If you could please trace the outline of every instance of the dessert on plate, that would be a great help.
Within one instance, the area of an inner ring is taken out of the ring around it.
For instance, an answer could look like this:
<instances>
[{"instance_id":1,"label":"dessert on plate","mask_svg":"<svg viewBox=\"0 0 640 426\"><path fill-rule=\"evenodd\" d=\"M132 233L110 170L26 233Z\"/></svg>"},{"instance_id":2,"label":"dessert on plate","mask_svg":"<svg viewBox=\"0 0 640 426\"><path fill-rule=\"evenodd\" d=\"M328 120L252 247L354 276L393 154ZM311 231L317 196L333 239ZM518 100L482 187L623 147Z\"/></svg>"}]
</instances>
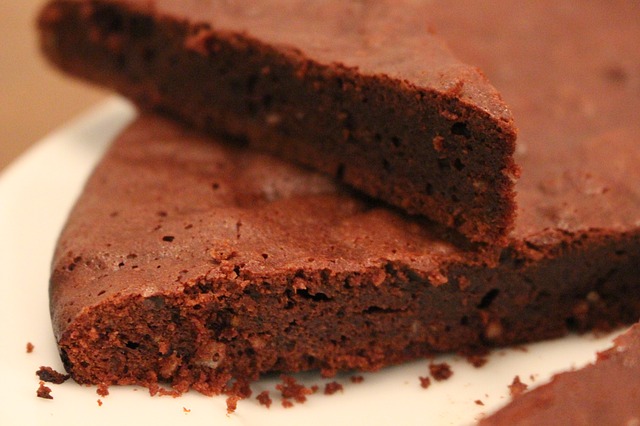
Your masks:
<instances>
[{"instance_id":1,"label":"dessert on plate","mask_svg":"<svg viewBox=\"0 0 640 426\"><path fill-rule=\"evenodd\" d=\"M120 91L143 108L162 111L209 132L240 137L251 145L321 171L373 197L457 229L473 241L503 244L514 218L513 186L518 170L513 161L516 133L510 111L479 69L458 61L439 36L431 34L424 5L414 1L382 1L370 2L327 0L312 3L304 0L222 1L121 0L85 1L64 0L51 2L40 15L43 51L61 70Z\"/></svg>"},{"instance_id":2,"label":"dessert on plate","mask_svg":"<svg viewBox=\"0 0 640 426\"><path fill-rule=\"evenodd\" d=\"M186 77L156 92L161 81L146 73L144 47L165 39L167 47L148 54L149 67L171 68L171 52L182 49L192 65L214 66L214 51L229 59L239 51L288 60L317 57L305 72L280 81L299 88L320 69L345 76L337 103L358 99L349 79L367 76L372 62L350 63L341 43L324 51L306 39L292 54L274 31L254 35L249 27L241 33L211 24L193 30L176 3L158 2L151 10L136 2L53 2L40 19L46 51L65 70L124 90L139 104L228 135L208 137L161 116L146 113L116 141L90 179L63 232L54 257L50 290L53 324L63 360L70 374L81 383L135 383L151 387L166 381L179 391L193 388L207 394L233 393L266 372L318 369L328 376L339 370L370 370L440 352L479 352L494 347L560 336L570 331L602 330L637 321L640 316L640 173L639 56L636 45L640 11L634 1L588 1L577 8L568 1L516 3L505 0L478 2L422 2L420 20L428 23L462 61L481 67L501 93L520 127L515 158L523 172L516 188L517 216L513 225L501 226L489 220L482 222L496 233L468 232L461 228L477 221L453 220L467 237L487 243L482 250L447 227L406 213L341 184L367 175L346 165L335 180L252 149L264 147L289 160L306 156L277 151L283 147L315 146L295 131L283 146L280 131L297 122L292 104L273 99L250 114L231 108L201 121L200 108L180 113L173 99L191 84ZM511 121L492 109L501 98L478 77L473 85L427 86L439 93L435 107L450 94L485 124L448 127L450 134L431 140L434 151L464 148L471 159L485 158L473 146L458 141L497 137L499 161L479 162L509 180L515 169L510 159ZM406 38L381 16L381 8L359 9L359 3L345 3L363 16L363 35L371 34L367 22L382 25L396 42ZM414 124L423 118L395 108L378 110L381 125ZM505 195L510 184L500 179L476 183L475 193ZM269 15L259 7L219 15L231 20L241 16L257 22ZM429 36L408 37L408 50L425 37L440 56L449 51ZM373 157L393 158L383 138L371 147ZM250 90L243 85L238 92L260 94L268 88L260 76ZM479 74L456 60L452 76ZM302 114L300 128L325 127L322 114L310 124ZM338 115L320 95L313 107ZM510 123L500 131L483 128L488 123ZM413 155L394 165L411 169ZM208 10L215 2L187 2ZM454 156L442 169L458 170ZM386 78L396 75L377 62ZM435 121L462 116L432 115ZM363 193L391 201L382 195L365 189ZM320 6L308 13L327 13L331 11ZM370 48L385 50L386 39ZM465 162L460 175L472 173ZM181 55L174 64L184 71ZM175 39L161 36L169 28ZM179 96L176 104L191 105Z\"/></svg>"},{"instance_id":3,"label":"dessert on plate","mask_svg":"<svg viewBox=\"0 0 640 426\"><path fill-rule=\"evenodd\" d=\"M640 256L640 239L630 224L628 234L609 228L586 216L570 230L559 229L554 215L522 216L508 246L494 262L446 229L405 215L341 187L332 180L261 153L207 138L164 118L144 115L115 142L88 182L60 238L54 258L50 292L54 329L66 370L80 383L156 385L168 381L178 392L193 388L207 394L234 391L270 372L292 372L316 369L329 376L338 371L369 370L442 352L478 353L494 347L561 336L569 331L609 328L638 319L640 301L630 295L638 291L637 266ZM588 196L593 203L614 201L637 189L612 186L609 192ZM545 190L541 188L519 194L523 208ZM581 154L599 159L611 146L598 145ZM585 195L575 188L565 191L563 199L578 202ZM588 168L597 178L609 182L608 169ZM568 181L549 166L546 178ZM640 209L635 216L618 215L619 220L635 222L640 216ZM620 198L620 214L627 202ZM639 171L626 170L627 177Z\"/></svg>"}]
</instances>

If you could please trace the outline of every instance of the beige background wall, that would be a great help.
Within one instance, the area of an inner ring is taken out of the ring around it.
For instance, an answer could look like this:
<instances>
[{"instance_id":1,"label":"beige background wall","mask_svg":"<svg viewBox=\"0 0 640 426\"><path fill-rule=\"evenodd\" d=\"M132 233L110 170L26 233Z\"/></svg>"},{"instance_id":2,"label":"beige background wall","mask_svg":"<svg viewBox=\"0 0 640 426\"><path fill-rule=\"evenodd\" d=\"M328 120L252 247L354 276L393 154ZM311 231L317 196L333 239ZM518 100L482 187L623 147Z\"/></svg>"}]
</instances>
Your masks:
<instances>
[{"instance_id":1,"label":"beige background wall","mask_svg":"<svg viewBox=\"0 0 640 426\"><path fill-rule=\"evenodd\" d=\"M62 75L48 65L39 54L34 21L38 11L46 0L0 0L0 173L14 159L30 146L49 132L89 106L103 100L107 93Z\"/></svg>"}]
</instances>

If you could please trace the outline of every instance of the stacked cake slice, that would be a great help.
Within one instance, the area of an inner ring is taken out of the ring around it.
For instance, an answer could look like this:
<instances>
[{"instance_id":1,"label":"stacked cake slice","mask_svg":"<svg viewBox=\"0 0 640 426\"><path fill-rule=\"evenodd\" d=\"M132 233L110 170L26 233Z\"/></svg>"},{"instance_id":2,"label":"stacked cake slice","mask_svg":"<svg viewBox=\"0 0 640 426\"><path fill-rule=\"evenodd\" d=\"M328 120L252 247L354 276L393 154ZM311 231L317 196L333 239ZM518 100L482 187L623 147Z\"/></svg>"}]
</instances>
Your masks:
<instances>
[{"instance_id":1,"label":"stacked cake slice","mask_svg":"<svg viewBox=\"0 0 640 426\"><path fill-rule=\"evenodd\" d=\"M514 217L513 187L518 171L512 160L516 133L510 111L480 71L457 60L439 38L428 31L424 8L411 2L385 0L377 2L280 0L227 2L223 1L75 1L54 1L40 17L44 50L54 63L74 74L119 90L143 107L163 111L209 132L243 138L252 146L331 175L367 194L457 229L474 241L503 244Z\"/></svg>"},{"instance_id":2,"label":"stacked cake slice","mask_svg":"<svg viewBox=\"0 0 640 426\"><path fill-rule=\"evenodd\" d=\"M69 73L120 90L144 110L142 116L115 142L90 179L61 236L54 258L51 285L51 308L55 334L68 372L80 383L156 385L165 381L181 392L192 387L206 394L230 392L268 372L371 370L440 352L478 353L492 347L562 336L572 330L609 329L640 318L640 139L639 56L635 47L640 11L633 2L590 2L577 9L564 2L517 3L504 0L443 2L312 2L275 0L263 2L55 0L44 9L40 21L44 52ZM457 60L451 52L484 70L509 104L520 129L517 150L511 113L480 71ZM515 154L522 171L514 203Z\"/></svg>"}]
</instances>

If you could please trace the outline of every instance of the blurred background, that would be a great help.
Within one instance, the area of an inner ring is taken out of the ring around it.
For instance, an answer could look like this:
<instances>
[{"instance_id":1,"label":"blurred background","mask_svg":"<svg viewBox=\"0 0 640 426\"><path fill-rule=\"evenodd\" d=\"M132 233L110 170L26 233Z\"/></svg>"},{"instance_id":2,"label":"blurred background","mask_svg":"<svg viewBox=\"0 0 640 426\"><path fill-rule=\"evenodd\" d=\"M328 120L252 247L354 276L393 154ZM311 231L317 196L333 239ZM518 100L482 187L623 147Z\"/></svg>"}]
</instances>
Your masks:
<instances>
[{"instance_id":1,"label":"blurred background","mask_svg":"<svg viewBox=\"0 0 640 426\"><path fill-rule=\"evenodd\" d=\"M47 0L0 0L0 173L17 157L33 144L50 132L90 106L99 102L108 96L107 92L68 78L49 66L39 54L38 39L35 27L35 19L40 8Z\"/></svg>"}]
</instances>

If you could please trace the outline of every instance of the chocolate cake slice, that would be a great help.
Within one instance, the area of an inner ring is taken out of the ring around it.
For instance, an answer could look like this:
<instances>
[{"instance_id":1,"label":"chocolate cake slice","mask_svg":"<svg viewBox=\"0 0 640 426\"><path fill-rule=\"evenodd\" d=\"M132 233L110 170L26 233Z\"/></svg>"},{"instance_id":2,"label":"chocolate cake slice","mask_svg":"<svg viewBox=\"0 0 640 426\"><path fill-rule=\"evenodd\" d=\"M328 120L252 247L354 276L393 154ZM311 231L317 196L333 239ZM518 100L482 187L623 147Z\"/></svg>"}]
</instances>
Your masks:
<instances>
[{"instance_id":1,"label":"chocolate cake slice","mask_svg":"<svg viewBox=\"0 0 640 426\"><path fill-rule=\"evenodd\" d=\"M565 190L565 199L588 197L595 209L603 203L619 201L605 223L620 221L617 230L587 217L571 230L544 230L555 218L541 215L538 223L522 224L499 259L493 263L432 224L409 217L350 193L328 179L263 154L207 139L162 118L143 116L114 144L89 181L62 234L54 256L50 293L54 330L66 369L79 383L138 384L154 388L159 380L169 382L179 392L191 387L209 395L240 388L267 372L318 369L328 376L340 370L370 370L440 352L476 352L492 347L561 336L571 329L609 328L640 317L638 269L640 249L638 186L611 186L608 192L586 195L573 187ZM578 155L600 157L628 141L613 140L609 146L598 145ZM610 179L609 168L591 169L594 179ZM633 164L612 174L625 173L631 183L638 172ZM630 159L634 150L615 150ZM557 177L552 167L547 178Z\"/></svg>"},{"instance_id":2,"label":"chocolate cake slice","mask_svg":"<svg viewBox=\"0 0 640 426\"><path fill-rule=\"evenodd\" d=\"M636 324L628 331L616 339L613 347L597 355L597 361L579 370L561 373L554 376L550 382L520 396L493 415L479 422L481 426L516 425L632 425L640 423L640 389L638 382L640 375L640 324Z\"/></svg>"},{"instance_id":3,"label":"chocolate cake slice","mask_svg":"<svg viewBox=\"0 0 640 426\"><path fill-rule=\"evenodd\" d=\"M520 215L506 247L495 258L474 250L435 224L408 216L351 192L328 179L263 154L204 137L162 118L145 115L116 142L90 179L61 236L52 264L51 307L54 329L66 368L80 383L136 383L152 387L164 380L179 390L193 388L210 395L229 389L231 379L243 385L265 372L319 369L326 374L345 369L369 370L442 351L472 351L559 336L571 330L605 329L637 320L640 315L640 167L638 72L640 59L636 48L638 12L634 2L590 2L577 9L564 2L518 4L495 0L477 8L473 2L430 2L431 17L458 51L479 62L498 81L521 118L523 144L517 155L524 169L518 192Z\"/></svg>"},{"instance_id":4,"label":"chocolate cake slice","mask_svg":"<svg viewBox=\"0 0 640 426\"><path fill-rule=\"evenodd\" d=\"M373 197L457 229L472 240L503 245L514 220L514 182L518 172L512 158L516 133L510 111L480 71L457 60L429 27L424 5L414 1L396 1L288 0L248 1L97 0L87 1L59 0L51 2L40 15L43 52L60 68L72 74L118 90L144 108L164 111L190 124L218 134L223 133L248 140L250 145L329 174Z\"/></svg>"}]
</instances>

